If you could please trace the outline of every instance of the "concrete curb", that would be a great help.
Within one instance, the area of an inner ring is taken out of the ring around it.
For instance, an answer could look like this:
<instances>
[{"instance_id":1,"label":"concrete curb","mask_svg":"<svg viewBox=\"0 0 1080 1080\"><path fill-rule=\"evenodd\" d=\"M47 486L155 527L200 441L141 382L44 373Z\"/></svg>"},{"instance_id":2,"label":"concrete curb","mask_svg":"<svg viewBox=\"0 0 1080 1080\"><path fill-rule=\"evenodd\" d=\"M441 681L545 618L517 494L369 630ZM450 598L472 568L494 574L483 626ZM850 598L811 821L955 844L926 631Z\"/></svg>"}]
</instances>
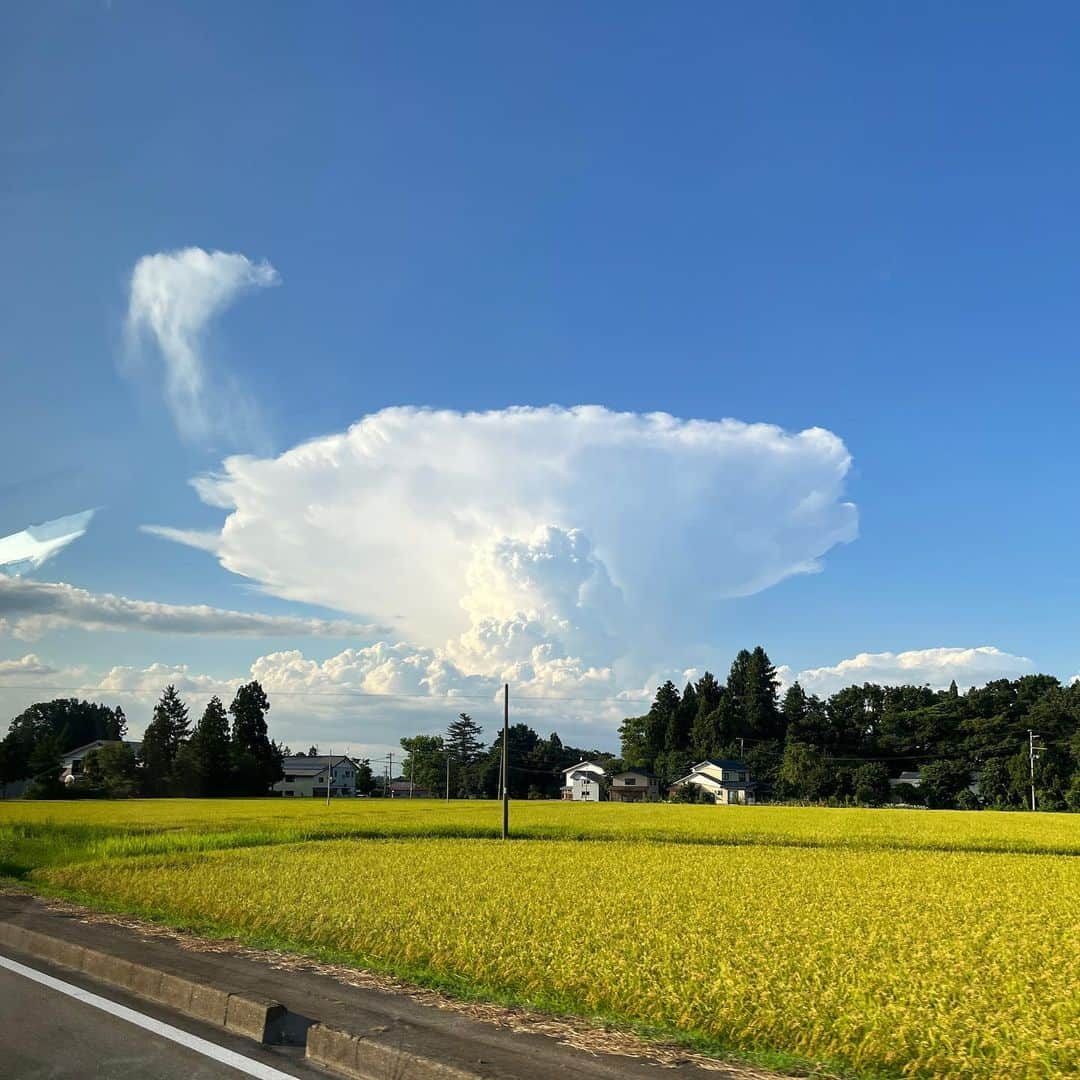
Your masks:
<instances>
[{"instance_id":1,"label":"concrete curb","mask_svg":"<svg viewBox=\"0 0 1080 1080\"><path fill-rule=\"evenodd\" d=\"M161 969L136 963L7 922L0 922L0 946L5 946L83 973L200 1020L219 1026L232 1033L261 1042L271 1037L286 1011L283 1005L268 999L239 994L190 980Z\"/></svg>"},{"instance_id":2,"label":"concrete curb","mask_svg":"<svg viewBox=\"0 0 1080 1080\"><path fill-rule=\"evenodd\" d=\"M388 1077L407 1077L411 1080L482 1080L481 1074L461 1069L403 1049L395 1045L321 1024L315 1024L308 1030L306 1056L308 1061L341 1073L352 1080L384 1080Z\"/></svg>"}]
</instances>

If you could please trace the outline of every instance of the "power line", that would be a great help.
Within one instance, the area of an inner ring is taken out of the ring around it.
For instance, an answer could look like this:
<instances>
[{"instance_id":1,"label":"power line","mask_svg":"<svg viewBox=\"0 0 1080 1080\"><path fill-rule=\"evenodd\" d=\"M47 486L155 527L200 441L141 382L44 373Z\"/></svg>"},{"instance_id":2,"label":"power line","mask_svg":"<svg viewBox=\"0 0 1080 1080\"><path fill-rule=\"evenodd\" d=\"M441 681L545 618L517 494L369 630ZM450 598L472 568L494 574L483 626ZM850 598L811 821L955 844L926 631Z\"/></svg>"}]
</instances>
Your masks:
<instances>
[{"instance_id":1,"label":"power line","mask_svg":"<svg viewBox=\"0 0 1080 1080\"><path fill-rule=\"evenodd\" d=\"M397 699L412 699L451 703L459 701L497 703L500 696L499 692L470 694L457 692L441 695L426 693L388 692L373 692L350 688L335 690L291 690L273 689L268 693L279 696L314 697L360 697L378 700ZM2 683L0 689L37 690L51 692L75 692L105 694L154 694L156 690L144 688L106 688L96 685L72 686L58 685ZM645 703L644 699L631 699L618 696L516 695L514 699L538 702L559 701L613 703L628 705ZM208 692L201 689L183 691L190 694ZM224 686L233 685L230 681L223 680L219 685Z\"/></svg>"}]
</instances>

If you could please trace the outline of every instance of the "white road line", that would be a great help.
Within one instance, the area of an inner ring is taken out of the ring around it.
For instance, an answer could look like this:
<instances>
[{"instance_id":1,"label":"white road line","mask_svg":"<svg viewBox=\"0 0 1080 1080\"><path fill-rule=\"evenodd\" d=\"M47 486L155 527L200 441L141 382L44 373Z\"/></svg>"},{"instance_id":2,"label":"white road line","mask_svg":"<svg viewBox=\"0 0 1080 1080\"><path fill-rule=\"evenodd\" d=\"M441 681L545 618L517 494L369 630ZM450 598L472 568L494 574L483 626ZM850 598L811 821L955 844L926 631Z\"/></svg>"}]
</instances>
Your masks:
<instances>
[{"instance_id":1,"label":"white road line","mask_svg":"<svg viewBox=\"0 0 1080 1080\"><path fill-rule=\"evenodd\" d=\"M296 1077L163 1022L5 957L0 955L0 967L27 978L183 1046L259 1080L296 1080Z\"/></svg>"}]
</instances>

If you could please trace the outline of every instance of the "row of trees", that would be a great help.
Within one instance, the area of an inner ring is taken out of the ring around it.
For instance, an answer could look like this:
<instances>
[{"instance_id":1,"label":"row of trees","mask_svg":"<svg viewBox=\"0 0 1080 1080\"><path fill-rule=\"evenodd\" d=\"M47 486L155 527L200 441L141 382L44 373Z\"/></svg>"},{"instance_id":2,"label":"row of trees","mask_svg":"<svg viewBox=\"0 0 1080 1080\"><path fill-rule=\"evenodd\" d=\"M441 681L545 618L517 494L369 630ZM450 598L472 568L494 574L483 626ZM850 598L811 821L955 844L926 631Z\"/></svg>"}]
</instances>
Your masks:
<instances>
[{"instance_id":1,"label":"row of trees","mask_svg":"<svg viewBox=\"0 0 1080 1080\"><path fill-rule=\"evenodd\" d=\"M808 693L796 682L780 697L776 670L763 648L739 651L724 683L708 672L681 691L670 681L660 687L647 714L625 719L619 730L624 764L654 770L668 784L704 758L731 757L744 759L764 794L785 800L881 803L893 796L888 779L904 771L922 770L922 786L899 789L901 799L937 807L964 806L1021 807L1030 797L1029 729L1039 733L1044 748L1036 763L1035 781L1041 808L1080 810L1080 684L1064 686L1053 676L1035 675L997 680L961 694L955 683L940 692L925 686L888 687L870 683L847 687L825 698Z\"/></svg>"},{"instance_id":2,"label":"row of trees","mask_svg":"<svg viewBox=\"0 0 1080 1080\"><path fill-rule=\"evenodd\" d=\"M126 741L126 718L122 710L68 698L33 705L14 719L0 745L0 785L31 777L30 796L55 798L65 794L122 797L134 795L264 795L282 775L283 748L269 738L266 716L271 705L259 682L254 681L239 688L227 712L220 698L213 696L197 723L192 727L186 705L174 686L167 686L156 705L138 752ZM83 776L68 790L61 782L61 755L99 739L108 744L86 755Z\"/></svg>"},{"instance_id":3,"label":"row of trees","mask_svg":"<svg viewBox=\"0 0 1080 1080\"><path fill-rule=\"evenodd\" d=\"M448 727L445 735L417 735L400 739L400 744L405 753L401 773L417 786L443 798L446 794L448 774L451 797L498 797L502 747L502 728L488 747L481 741L482 729L468 713L461 713ZM509 761L508 786L511 798L558 797L562 770L583 759L606 760L613 756L593 749L581 749L564 745L556 732L543 739L527 724L517 723L509 726L507 743Z\"/></svg>"}]
</instances>

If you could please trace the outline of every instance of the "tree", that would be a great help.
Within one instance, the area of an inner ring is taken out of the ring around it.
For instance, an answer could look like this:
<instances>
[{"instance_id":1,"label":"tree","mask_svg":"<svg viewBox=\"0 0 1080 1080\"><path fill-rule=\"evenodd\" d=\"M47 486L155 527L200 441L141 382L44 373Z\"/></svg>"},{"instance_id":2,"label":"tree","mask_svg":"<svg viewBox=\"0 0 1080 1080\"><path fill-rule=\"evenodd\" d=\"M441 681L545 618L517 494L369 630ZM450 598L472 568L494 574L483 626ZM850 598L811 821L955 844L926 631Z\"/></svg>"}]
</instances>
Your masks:
<instances>
[{"instance_id":1,"label":"tree","mask_svg":"<svg viewBox=\"0 0 1080 1080\"><path fill-rule=\"evenodd\" d=\"M239 688L228 710L232 717L231 754L235 790L240 794L263 795L283 776L281 747L269 740L266 715L270 707L269 700L258 681L253 681Z\"/></svg>"},{"instance_id":2,"label":"tree","mask_svg":"<svg viewBox=\"0 0 1080 1080\"><path fill-rule=\"evenodd\" d=\"M678 688L669 680L657 689L655 698L647 714L643 716L626 718L620 726L621 755L629 766L654 770L658 756L666 749L670 733L679 732L681 728L679 712L681 701ZM685 735L680 734L671 736L685 743L685 748L689 749L691 738L691 729L687 727Z\"/></svg>"},{"instance_id":3,"label":"tree","mask_svg":"<svg viewBox=\"0 0 1080 1080\"><path fill-rule=\"evenodd\" d=\"M188 735L188 711L174 685L169 685L163 692L154 710L153 717L144 734L140 754L142 765L142 785L144 794L153 796L166 794L171 784L173 768L180 746Z\"/></svg>"},{"instance_id":4,"label":"tree","mask_svg":"<svg viewBox=\"0 0 1080 1080\"><path fill-rule=\"evenodd\" d=\"M481 759L484 747L479 738L482 729L468 714L463 712L449 724L445 738L445 749L454 765L451 782L456 788L458 795L470 795L476 785L476 767Z\"/></svg>"},{"instance_id":5,"label":"tree","mask_svg":"<svg viewBox=\"0 0 1080 1080\"><path fill-rule=\"evenodd\" d=\"M832 786L832 775L827 763L819 751L809 745L790 741L785 747L778 772L777 789L783 797L817 802L827 797Z\"/></svg>"},{"instance_id":6,"label":"tree","mask_svg":"<svg viewBox=\"0 0 1080 1080\"><path fill-rule=\"evenodd\" d=\"M375 779L371 767L370 759L361 759L356 762L356 790L358 794L370 795L375 788Z\"/></svg>"},{"instance_id":7,"label":"tree","mask_svg":"<svg viewBox=\"0 0 1080 1080\"><path fill-rule=\"evenodd\" d=\"M668 714L664 748L669 753L675 753L684 756L692 756L691 748L692 742L691 734L698 707L696 690L691 682L687 682L678 705Z\"/></svg>"},{"instance_id":8,"label":"tree","mask_svg":"<svg viewBox=\"0 0 1080 1080\"><path fill-rule=\"evenodd\" d=\"M1013 791L1011 778L1006 760L1002 758L993 758L988 760L978 772L979 790L985 804L995 809L1004 809L1018 804Z\"/></svg>"},{"instance_id":9,"label":"tree","mask_svg":"<svg viewBox=\"0 0 1080 1080\"><path fill-rule=\"evenodd\" d=\"M400 739L400 745L406 753L401 766L403 776L413 781L416 787L435 793L445 794L445 768L446 754L443 737L422 734Z\"/></svg>"},{"instance_id":10,"label":"tree","mask_svg":"<svg viewBox=\"0 0 1080 1080\"><path fill-rule=\"evenodd\" d=\"M855 769L852 778L854 797L861 804L871 806L880 806L888 801L891 793L887 771L882 764L874 762L861 765Z\"/></svg>"},{"instance_id":11,"label":"tree","mask_svg":"<svg viewBox=\"0 0 1080 1080\"><path fill-rule=\"evenodd\" d=\"M136 755L132 747L124 742L110 742L89 752L84 761L83 779L79 782L109 798L123 798L135 795L138 790L138 768Z\"/></svg>"},{"instance_id":12,"label":"tree","mask_svg":"<svg viewBox=\"0 0 1080 1080\"><path fill-rule=\"evenodd\" d=\"M28 792L30 798L57 798L65 793L60 777L62 772L60 758L63 751L60 736L49 730L35 744L29 758L29 773L33 780Z\"/></svg>"},{"instance_id":13,"label":"tree","mask_svg":"<svg viewBox=\"0 0 1080 1080\"><path fill-rule=\"evenodd\" d=\"M190 760L195 790L187 793L215 796L226 795L230 791L232 762L229 722L224 706L219 697L214 696L208 703L185 748Z\"/></svg>"},{"instance_id":14,"label":"tree","mask_svg":"<svg viewBox=\"0 0 1080 1080\"><path fill-rule=\"evenodd\" d=\"M732 665L727 685L728 691L733 703L738 727L737 735L762 739L773 739L783 735L783 727L776 701L778 682L775 669L762 646L756 646L753 651L741 650Z\"/></svg>"},{"instance_id":15,"label":"tree","mask_svg":"<svg viewBox=\"0 0 1080 1080\"><path fill-rule=\"evenodd\" d=\"M955 809L960 793L967 788L970 782L970 772L966 763L958 760L947 760L943 759L929 763L922 768L922 790L927 806L933 809Z\"/></svg>"},{"instance_id":16,"label":"tree","mask_svg":"<svg viewBox=\"0 0 1080 1080\"><path fill-rule=\"evenodd\" d=\"M30 761L38 741L54 736L62 753L97 740L122 739L126 731L126 721L122 709L70 698L35 703L14 718L4 739L0 741L0 786L31 777ZM49 752L54 748L50 741Z\"/></svg>"}]
</instances>

